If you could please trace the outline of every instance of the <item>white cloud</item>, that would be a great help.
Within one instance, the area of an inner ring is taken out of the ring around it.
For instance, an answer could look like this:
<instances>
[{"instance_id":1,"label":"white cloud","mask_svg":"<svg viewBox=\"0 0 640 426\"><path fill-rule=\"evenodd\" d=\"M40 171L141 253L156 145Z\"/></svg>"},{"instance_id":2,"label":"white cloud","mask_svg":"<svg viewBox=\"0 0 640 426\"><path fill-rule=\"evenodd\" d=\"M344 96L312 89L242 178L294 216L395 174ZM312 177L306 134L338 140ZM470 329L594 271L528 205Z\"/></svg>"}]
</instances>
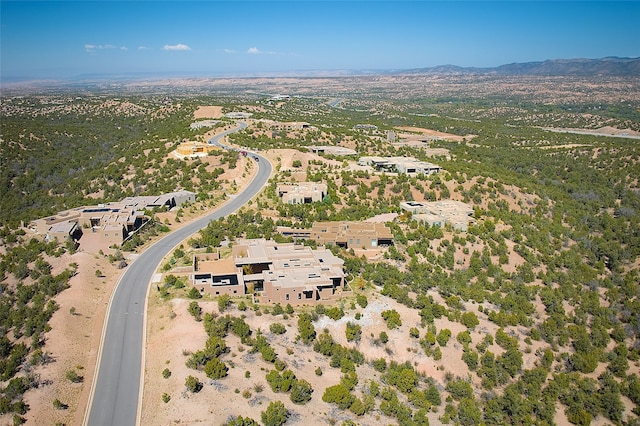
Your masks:
<instances>
[{"instance_id":1,"label":"white cloud","mask_svg":"<svg viewBox=\"0 0 640 426\"><path fill-rule=\"evenodd\" d=\"M149 48L145 46L140 46L139 45L138 50L149 50Z\"/></svg>"},{"instance_id":2,"label":"white cloud","mask_svg":"<svg viewBox=\"0 0 640 426\"><path fill-rule=\"evenodd\" d=\"M260 50L256 47L252 47L248 49L247 53L250 54L258 55L259 54L265 54L272 55L276 54L276 52L270 51L262 51Z\"/></svg>"},{"instance_id":3,"label":"white cloud","mask_svg":"<svg viewBox=\"0 0 640 426\"><path fill-rule=\"evenodd\" d=\"M110 49L114 49L117 47L109 44L105 45L104 45L84 44L84 47L87 52L94 52L97 50Z\"/></svg>"},{"instance_id":4,"label":"white cloud","mask_svg":"<svg viewBox=\"0 0 640 426\"><path fill-rule=\"evenodd\" d=\"M236 53L236 51L232 49L223 49L223 52L226 53L232 54Z\"/></svg>"},{"instance_id":5,"label":"white cloud","mask_svg":"<svg viewBox=\"0 0 640 426\"><path fill-rule=\"evenodd\" d=\"M85 44L83 49L90 53L94 53L99 50L116 49L124 50L128 50L129 49L125 46L120 46L122 47L115 46L112 44Z\"/></svg>"},{"instance_id":6,"label":"white cloud","mask_svg":"<svg viewBox=\"0 0 640 426\"><path fill-rule=\"evenodd\" d=\"M163 50L174 51L188 51L192 49L187 45L183 44L178 44L176 45L165 45L163 48Z\"/></svg>"}]
</instances>

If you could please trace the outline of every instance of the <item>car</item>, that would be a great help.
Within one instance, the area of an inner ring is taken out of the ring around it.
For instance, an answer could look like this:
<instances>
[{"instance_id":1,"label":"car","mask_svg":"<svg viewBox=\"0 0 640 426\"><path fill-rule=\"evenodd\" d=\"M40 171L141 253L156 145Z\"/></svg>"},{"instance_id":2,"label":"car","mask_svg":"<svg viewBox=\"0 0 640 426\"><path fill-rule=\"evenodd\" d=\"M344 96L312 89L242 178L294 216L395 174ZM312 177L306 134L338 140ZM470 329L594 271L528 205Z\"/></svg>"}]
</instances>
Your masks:
<instances>
[{"instance_id":1,"label":"car","mask_svg":"<svg viewBox=\"0 0 640 426\"><path fill-rule=\"evenodd\" d=\"M253 157L256 162L259 162L259 157L255 156Z\"/></svg>"}]
</instances>

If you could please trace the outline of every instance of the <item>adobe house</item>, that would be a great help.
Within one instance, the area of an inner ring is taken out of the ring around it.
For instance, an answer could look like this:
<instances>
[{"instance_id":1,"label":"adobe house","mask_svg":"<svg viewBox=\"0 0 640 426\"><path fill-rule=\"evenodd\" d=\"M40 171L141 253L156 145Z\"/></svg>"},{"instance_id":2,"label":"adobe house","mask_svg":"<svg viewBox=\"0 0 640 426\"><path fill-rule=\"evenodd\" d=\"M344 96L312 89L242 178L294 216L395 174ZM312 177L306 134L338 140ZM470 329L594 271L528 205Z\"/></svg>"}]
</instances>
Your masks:
<instances>
[{"instance_id":1,"label":"adobe house","mask_svg":"<svg viewBox=\"0 0 640 426\"><path fill-rule=\"evenodd\" d=\"M90 229L90 233L94 234L98 237L100 246L105 248L121 244L149 220L143 211L158 208L165 208L170 209L186 202L194 202L196 193L188 191L178 191L157 196L144 196L126 197L120 201L90 206L81 207L61 212L55 215L35 220L29 226L34 232L45 235L45 238L57 238L69 236L82 242L83 229Z\"/></svg>"},{"instance_id":2,"label":"adobe house","mask_svg":"<svg viewBox=\"0 0 640 426\"><path fill-rule=\"evenodd\" d=\"M236 266L233 258L220 260L217 255L209 254L197 254L194 258L194 271L190 278L194 286L201 292L207 292L213 296L226 295L232 296L237 295L244 295L246 291L242 280L241 273Z\"/></svg>"},{"instance_id":3,"label":"adobe house","mask_svg":"<svg viewBox=\"0 0 640 426\"><path fill-rule=\"evenodd\" d=\"M423 174L428 175L438 173L441 171L441 167L437 165L410 157L388 157L364 156L359 158L359 164L363 166L369 166L378 171L393 172L408 174Z\"/></svg>"},{"instance_id":4,"label":"adobe house","mask_svg":"<svg viewBox=\"0 0 640 426\"><path fill-rule=\"evenodd\" d=\"M400 203L400 207L404 210L412 214L412 218L425 223L431 226L443 226L446 224L452 225L453 229L466 232L468 228L469 223L474 221L472 217L474 211L472 206L461 201L449 200L443 200L431 202L406 201Z\"/></svg>"},{"instance_id":5,"label":"adobe house","mask_svg":"<svg viewBox=\"0 0 640 426\"><path fill-rule=\"evenodd\" d=\"M371 249L394 244L393 235L387 226L383 223L365 222L344 221L340 222L318 222L314 223L311 229L300 229L285 227L278 227L277 230L284 236L290 236L295 239L310 239L316 241L316 244L330 246L335 245L345 248L360 248Z\"/></svg>"},{"instance_id":6,"label":"adobe house","mask_svg":"<svg viewBox=\"0 0 640 426\"><path fill-rule=\"evenodd\" d=\"M384 223L364 222L355 222L322 222L314 223L311 232L311 239L316 241L319 244L330 245L334 244L346 248L363 248L368 249L377 248L383 246L393 245L393 235Z\"/></svg>"},{"instance_id":7,"label":"adobe house","mask_svg":"<svg viewBox=\"0 0 640 426\"><path fill-rule=\"evenodd\" d=\"M336 156L350 156L357 155L356 151L352 149L338 146L323 145L325 146L309 146L308 149L311 152L318 154L326 154Z\"/></svg>"},{"instance_id":8,"label":"adobe house","mask_svg":"<svg viewBox=\"0 0 640 426\"><path fill-rule=\"evenodd\" d=\"M301 182L294 184L277 184L277 192L283 203L288 204L307 204L322 201L328 193L328 188L326 184L313 182Z\"/></svg>"},{"instance_id":9,"label":"adobe house","mask_svg":"<svg viewBox=\"0 0 640 426\"><path fill-rule=\"evenodd\" d=\"M310 129L313 127L309 123L305 122L271 122L269 124L271 129L275 130L286 131L301 130Z\"/></svg>"},{"instance_id":10,"label":"adobe house","mask_svg":"<svg viewBox=\"0 0 640 426\"><path fill-rule=\"evenodd\" d=\"M221 148L215 145L213 145L195 141L181 143L176 149L175 152L178 157L204 157L208 155L213 151L220 150Z\"/></svg>"},{"instance_id":11,"label":"adobe house","mask_svg":"<svg viewBox=\"0 0 640 426\"><path fill-rule=\"evenodd\" d=\"M56 239L59 241L65 241L68 237L76 241L80 239L82 235L82 231L76 222L65 221L56 223L51 226L46 234L46 239Z\"/></svg>"},{"instance_id":12,"label":"adobe house","mask_svg":"<svg viewBox=\"0 0 640 426\"><path fill-rule=\"evenodd\" d=\"M232 247L232 258L220 260L208 260L198 254L194 262L194 273L190 276L192 284L202 292L206 292L214 296L225 294L231 295L252 294L256 303L269 304L313 305L339 299L344 288L344 261L334 255L324 247L316 249L290 243L278 244L272 240L258 239L240 240Z\"/></svg>"}]
</instances>

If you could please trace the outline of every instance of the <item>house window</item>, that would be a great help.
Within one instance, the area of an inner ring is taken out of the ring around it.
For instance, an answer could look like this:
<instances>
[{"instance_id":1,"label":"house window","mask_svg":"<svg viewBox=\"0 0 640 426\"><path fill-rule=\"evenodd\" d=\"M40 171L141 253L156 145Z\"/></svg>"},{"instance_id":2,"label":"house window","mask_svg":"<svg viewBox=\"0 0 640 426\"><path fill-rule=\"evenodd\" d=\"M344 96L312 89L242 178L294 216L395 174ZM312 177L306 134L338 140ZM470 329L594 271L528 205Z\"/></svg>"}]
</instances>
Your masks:
<instances>
[{"instance_id":1,"label":"house window","mask_svg":"<svg viewBox=\"0 0 640 426\"><path fill-rule=\"evenodd\" d=\"M286 299L288 302L289 298L289 294L286 294L285 300Z\"/></svg>"},{"instance_id":2,"label":"house window","mask_svg":"<svg viewBox=\"0 0 640 426\"><path fill-rule=\"evenodd\" d=\"M300 292L298 295L298 300L302 300L301 299L302 294Z\"/></svg>"}]
</instances>

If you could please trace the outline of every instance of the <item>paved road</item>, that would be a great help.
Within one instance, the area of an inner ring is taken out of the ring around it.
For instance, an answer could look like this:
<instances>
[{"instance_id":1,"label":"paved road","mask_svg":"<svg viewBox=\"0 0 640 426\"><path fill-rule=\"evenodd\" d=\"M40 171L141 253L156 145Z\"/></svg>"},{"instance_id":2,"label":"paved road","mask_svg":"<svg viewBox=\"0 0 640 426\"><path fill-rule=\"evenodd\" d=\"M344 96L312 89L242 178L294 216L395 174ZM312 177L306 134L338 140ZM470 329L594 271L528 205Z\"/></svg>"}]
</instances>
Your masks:
<instances>
[{"instance_id":1,"label":"paved road","mask_svg":"<svg viewBox=\"0 0 640 426\"><path fill-rule=\"evenodd\" d=\"M164 256L185 239L206 226L211 221L230 214L246 203L261 190L271 174L271 165L266 159L251 152L251 156L259 159L259 169L256 176L245 190L216 211L169 234L147 249L130 265L122 276L112 296L97 366L97 376L92 385L89 401L83 424L93 426L123 426L136 425L138 420L142 373L144 369L143 349L145 304L148 286L154 273ZM220 145L220 139L227 134L246 128L246 123L239 123L239 127L216 136L209 143Z\"/></svg>"}]
</instances>

